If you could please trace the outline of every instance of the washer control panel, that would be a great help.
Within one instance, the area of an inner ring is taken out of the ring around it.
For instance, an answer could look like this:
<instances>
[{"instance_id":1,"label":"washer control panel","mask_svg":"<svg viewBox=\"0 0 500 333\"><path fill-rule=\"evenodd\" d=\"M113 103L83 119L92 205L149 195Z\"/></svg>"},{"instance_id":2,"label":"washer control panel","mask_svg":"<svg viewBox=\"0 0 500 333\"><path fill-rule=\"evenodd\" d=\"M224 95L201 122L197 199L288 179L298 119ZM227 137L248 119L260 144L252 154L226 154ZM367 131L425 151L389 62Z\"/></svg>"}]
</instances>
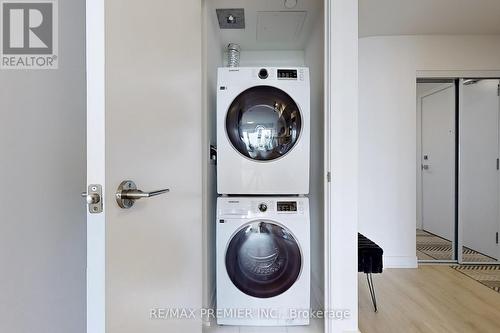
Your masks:
<instances>
[{"instance_id":1,"label":"washer control panel","mask_svg":"<svg viewBox=\"0 0 500 333\"><path fill-rule=\"evenodd\" d=\"M259 218L270 217L278 215L296 215L297 217L305 215L308 202L306 198L283 197L277 198L266 197L256 198L238 198L232 197L230 198L219 198L218 209L218 215L222 218Z\"/></svg>"},{"instance_id":2,"label":"washer control panel","mask_svg":"<svg viewBox=\"0 0 500 333\"><path fill-rule=\"evenodd\" d=\"M298 68L252 68L252 75L254 78L258 78L259 83L263 81L290 81L290 83L294 82L298 83L303 84L307 68L296 67ZM223 83L222 86L224 87L223 91L226 87Z\"/></svg>"}]
</instances>

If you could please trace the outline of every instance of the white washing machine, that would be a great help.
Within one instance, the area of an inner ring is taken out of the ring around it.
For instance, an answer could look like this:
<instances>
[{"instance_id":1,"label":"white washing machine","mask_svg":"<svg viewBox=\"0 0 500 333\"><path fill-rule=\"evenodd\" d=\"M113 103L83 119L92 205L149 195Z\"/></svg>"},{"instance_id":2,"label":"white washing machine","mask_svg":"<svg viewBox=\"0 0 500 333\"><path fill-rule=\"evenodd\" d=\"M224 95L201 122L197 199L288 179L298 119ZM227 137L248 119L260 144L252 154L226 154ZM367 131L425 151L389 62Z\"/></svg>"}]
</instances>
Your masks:
<instances>
[{"instance_id":1,"label":"white washing machine","mask_svg":"<svg viewBox=\"0 0 500 333\"><path fill-rule=\"evenodd\" d=\"M309 203L306 197L219 197L217 203L216 250L216 270L217 324L224 325L278 326L309 325L310 291L310 234Z\"/></svg>"},{"instance_id":2,"label":"white washing machine","mask_svg":"<svg viewBox=\"0 0 500 333\"><path fill-rule=\"evenodd\" d=\"M308 68L272 67L246 68L218 68L217 105L217 187L219 194L276 194L309 194L310 131L310 92Z\"/></svg>"}]
</instances>

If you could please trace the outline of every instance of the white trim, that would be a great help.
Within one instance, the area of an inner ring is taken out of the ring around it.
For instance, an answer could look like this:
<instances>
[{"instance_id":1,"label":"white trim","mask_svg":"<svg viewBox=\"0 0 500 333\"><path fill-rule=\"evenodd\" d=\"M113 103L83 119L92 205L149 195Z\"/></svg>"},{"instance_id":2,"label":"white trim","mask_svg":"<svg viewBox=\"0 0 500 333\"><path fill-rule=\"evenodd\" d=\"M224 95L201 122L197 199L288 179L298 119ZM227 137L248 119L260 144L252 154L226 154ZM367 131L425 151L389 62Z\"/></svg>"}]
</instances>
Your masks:
<instances>
[{"instance_id":1,"label":"white trim","mask_svg":"<svg viewBox=\"0 0 500 333\"><path fill-rule=\"evenodd\" d=\"M332 302L331 300L332 294L331 279L330 279L332 267L331 263L330 254L332 250L332 244L330 236L331 212L330 205L331 199L331 188L328 182L328 173L331 172L330 162L331 130L330 132L331 114L331 109L330 94L328 93L331 89L331 36L332 24L330 16L330 1L324 0L324 80L324 120L324 174L326 175L324 183L324 276L324 308L327 309ZM324 324L325 333L331 333L333 324L325 317Z\"/></svg>"},{"instance_id":2,"label":"white trim","mask_svg":"<svg viewBox=\"0 0 500 333\"><path fill-rule=\"evenodd\" d=\"M383 258L383 263L384 269L391 268L417 268L418 266L418 260L416 256L388 256L384 255Z\"/></svg>"},{"instance_id":3,"label":"white trim","mask_svg":"<svg viewBox=\"0 0 500 333\"><path fill-rule=\"evenodd\" d=\"M207 39L206 32L208 28L206 11L207 1L201 0L202 4L202 81L202 108L203 106L202 120L203 126L202 155L202 212L203 216L202 231L202 247L204 251L202 258L203 271L202 272L202 306L206 308L215 307L215 290L209 283L208 266L212 252L207 250L209 247L209 228L212 224L210 223L211 217L211 212L209 208L209 191L207 178L209 177L209 165L206 161L210 161L209 150L210 144L208 138L208 109L209 101L207 92L208 88L207 79ZM207 327L213 324L210 319L202 318L202 324Z\"/></svg>"},{"instance_id":4,"label":"white trim","mask_svg":"<svg viewBox=\"0 0 500 333\"><path fill-rule=\"evenodd\" d=\"M325 333L337 333L349 331L358 331L357 245L358 203L358 39L358 2L349 0L325 0L325 113L325 172L331 172L331 183L325 181L325 263L325 310L349 310L351 315L343 320L325 320Z\"/></svg>"},{"instance_id":5,"label":"white trim","mask_svg":"<svg viewBox=\"0 0 500 333\"><path fill-rule=\"evenodd\" d=\"M496 78L500 77L500 70L417 70L416 75L417 78Z\"/></svg>"},{"instance_id":6,"label":"white trim","mask_svg":"<svg viewBox=\"0 0 500 333\"><path fill-rule=\"evenodd\" d=\"M86 0L86 40L87 88L87 184L103 184L103 198L105 198L105 75L105 13L103 0ZM105 213L95 214L87 214L87 333L105 333Z\"/></svg>"}]
</instances>

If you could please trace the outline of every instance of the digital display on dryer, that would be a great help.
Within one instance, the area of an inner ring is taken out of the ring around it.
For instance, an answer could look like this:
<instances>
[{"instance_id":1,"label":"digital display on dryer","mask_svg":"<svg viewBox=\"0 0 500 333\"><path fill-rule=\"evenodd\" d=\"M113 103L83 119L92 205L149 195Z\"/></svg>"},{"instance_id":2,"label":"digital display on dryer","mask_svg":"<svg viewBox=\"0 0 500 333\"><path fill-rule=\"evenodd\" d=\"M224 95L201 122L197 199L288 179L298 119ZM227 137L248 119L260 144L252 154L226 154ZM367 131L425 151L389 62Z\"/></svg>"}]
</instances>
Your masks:
<instances>
[{"instance_id":1,"label":"digital display on dryer","mask_svg":"<svg viewBox=\"0 0 500 333\"><path fill-rule=\"evenodd\" d=\"M297 70L283 69L278 69L277 74L278 79L297 79Z\"/></svg>"},{"instance_id":2,"label":"digital display on dryer","mask_svg":"<svg viewBox=\"0 0 500 333\"><path fill-rule=\"evenodd\" d=\"M277 204L277 211L282 212L286 211L286 212L290 211L291 212L296 212L297 210L297 202L295 201L278 201Z\"/></svg>"}]
</instances>

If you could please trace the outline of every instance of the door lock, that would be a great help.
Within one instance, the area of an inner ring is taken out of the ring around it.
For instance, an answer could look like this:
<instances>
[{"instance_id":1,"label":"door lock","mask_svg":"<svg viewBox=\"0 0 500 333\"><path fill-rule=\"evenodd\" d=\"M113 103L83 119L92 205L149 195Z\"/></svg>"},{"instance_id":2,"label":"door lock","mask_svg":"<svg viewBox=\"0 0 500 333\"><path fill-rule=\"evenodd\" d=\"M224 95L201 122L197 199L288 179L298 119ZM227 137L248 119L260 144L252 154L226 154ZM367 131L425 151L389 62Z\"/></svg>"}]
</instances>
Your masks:
<instances>
[{"instance_id":1,"label":"door lock","mask_svg":"<svg viewBox=\"0 0 500 333\"><path fill-rule=\"evenodd\" d=\"M143 198L147 198L155 196L166 193L170 191L169 189L165 189L149 192L144 192L138 189L135 183L131 180L126 180L121 182L115 194L117 203L121 208L126 209L131 208L134 204L136 200Z\"/></svg>"},{"instance_id":2,"label":"door lock","mask_svg":"<svg viewBox=\"0 0 500 333\"><path fill-rule=\"evenodd\" d=\"M94 214L100 213L103 211L102 192L102 186L98 184L92 184L88 186L88 188L87 192L83 192L82 191L81 196L85 198L88 206L89 212L89 213Z\"/></svg>"}]
</instances>

